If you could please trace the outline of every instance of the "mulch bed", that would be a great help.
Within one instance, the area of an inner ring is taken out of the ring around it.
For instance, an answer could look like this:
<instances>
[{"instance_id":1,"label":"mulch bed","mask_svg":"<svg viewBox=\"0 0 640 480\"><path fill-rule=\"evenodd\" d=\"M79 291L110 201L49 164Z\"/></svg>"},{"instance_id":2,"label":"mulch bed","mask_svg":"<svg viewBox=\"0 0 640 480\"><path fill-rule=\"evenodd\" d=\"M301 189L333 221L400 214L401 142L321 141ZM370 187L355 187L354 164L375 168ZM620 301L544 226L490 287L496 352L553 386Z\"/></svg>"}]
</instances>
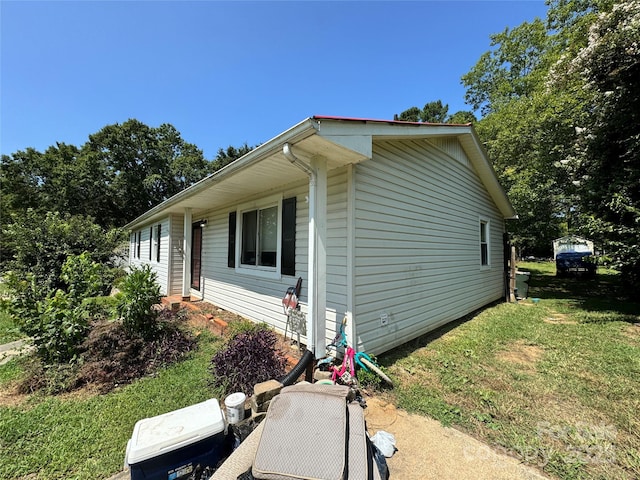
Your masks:
<instances>
[{"instance_id":1,"label":"mulch bed","mask_svg":"<svg viewBox=\"0 0 640 480\"><path fill-rule=\"evenodd\" d=\"M181 307L187 310L188 314L188 323L197 330L202 330L206 329L218 336L226 336L229 324L233 322L246 321L246 318L226 310L204 301L198 300L199 301L183 302L180 303ZM292 368L299 360L304 352L304 344L300 350L295 342L288 338L286 340L282 334L276 332L277 338L276 346L287 358L288 368Z\"/></svg>"}]
</instances>

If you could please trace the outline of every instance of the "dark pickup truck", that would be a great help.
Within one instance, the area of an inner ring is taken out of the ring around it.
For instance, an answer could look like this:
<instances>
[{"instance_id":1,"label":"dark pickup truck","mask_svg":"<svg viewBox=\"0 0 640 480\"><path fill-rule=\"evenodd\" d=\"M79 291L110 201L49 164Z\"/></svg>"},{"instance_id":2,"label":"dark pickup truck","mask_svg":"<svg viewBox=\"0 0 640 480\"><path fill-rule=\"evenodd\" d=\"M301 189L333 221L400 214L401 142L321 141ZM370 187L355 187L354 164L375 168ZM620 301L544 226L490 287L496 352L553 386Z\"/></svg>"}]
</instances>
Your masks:
<instances>
[{"instance_id":1,"label":"dark pickup truck","mask_svg":"<svg viewBox=\"0 0 640 480\"><path fill-rule=\"evenodd\" d=\"M556 257L556 274L558 277L573 276L584 276L589 278L593 278L596 276L597 266L592 252L566 252L562 253L558 253Z\"/></svg>"}]
</instances>

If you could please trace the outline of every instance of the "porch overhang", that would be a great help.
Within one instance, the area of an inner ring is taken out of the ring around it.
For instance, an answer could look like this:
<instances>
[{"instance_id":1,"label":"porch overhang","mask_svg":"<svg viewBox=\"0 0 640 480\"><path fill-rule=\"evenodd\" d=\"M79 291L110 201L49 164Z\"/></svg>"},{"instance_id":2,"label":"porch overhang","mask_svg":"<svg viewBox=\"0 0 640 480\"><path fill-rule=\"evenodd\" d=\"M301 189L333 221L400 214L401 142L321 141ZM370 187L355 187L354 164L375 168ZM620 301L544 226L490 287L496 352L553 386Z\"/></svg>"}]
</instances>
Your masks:
<instances>
[{"instance_id":1,"label":"porch overhang","mask_svg":"<svg viewBox=\"0 0 640 480\"><path fill-rule=\"evenodd\" d=\"M290 144L298 157L308 162L313 158L322 158L328 171L353 163L357 163L369 159L371 155L371 138L326 138L319 134L320 121L309 118L258 147L242 157L146 212L125 226L126 229L134 229L157 220L170 214L184 214L186 208L190 209L195 221L205 212L232 205L258 195L278 189L287 184L308 181L308 175L303 171L293 166L283 153L283 147L286 143Z\"/></svg>"}]
</instances>

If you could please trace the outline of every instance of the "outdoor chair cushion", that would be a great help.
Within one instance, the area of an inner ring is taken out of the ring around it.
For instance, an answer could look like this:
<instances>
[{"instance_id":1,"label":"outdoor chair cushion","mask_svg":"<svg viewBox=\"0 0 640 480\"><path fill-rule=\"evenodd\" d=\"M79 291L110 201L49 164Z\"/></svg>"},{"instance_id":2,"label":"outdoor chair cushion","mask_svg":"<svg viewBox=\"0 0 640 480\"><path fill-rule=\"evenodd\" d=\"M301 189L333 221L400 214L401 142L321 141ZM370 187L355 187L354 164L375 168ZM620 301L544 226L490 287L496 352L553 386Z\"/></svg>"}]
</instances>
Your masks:
<instances>
[{"instance_id":1,"label":"outdoor chair cushion","mask_svg":"<svg viewBox=\"0 0 640 480\"><path fill-rule=\"evenodd\" d=\"M261 480L292 480L296 479L315 480L366 480L374 477L371 452L367 440L362 407L356 403L347 403L349 388L344 386L303 384L286 387L272 400L264 422L264 426L252 468L253 478Z\"/></svg>"}]
</instances>

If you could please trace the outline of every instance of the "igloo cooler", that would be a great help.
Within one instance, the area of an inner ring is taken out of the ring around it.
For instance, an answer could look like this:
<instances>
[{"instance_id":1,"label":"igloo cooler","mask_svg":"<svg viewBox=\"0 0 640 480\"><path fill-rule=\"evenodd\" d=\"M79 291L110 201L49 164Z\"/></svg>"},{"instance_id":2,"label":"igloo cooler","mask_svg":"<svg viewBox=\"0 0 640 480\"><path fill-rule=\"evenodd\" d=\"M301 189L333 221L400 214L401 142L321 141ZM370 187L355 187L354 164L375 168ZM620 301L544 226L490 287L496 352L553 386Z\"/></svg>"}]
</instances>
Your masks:
<instances>
[{"instance_id":1,"label":"igloo cooler","mask_svg":"<svg viewBox=\"0 0 640 480\"><path fill-rule=\"evenodd\" d=\"M225 422L217 399L210 400L154 417L141 420L135 424L132 436L127 445L125 464L129 467L131 480L174 480L208 478L216 466L231 453L231 443L225 432Z\"/></svg>"}]
</instances>

